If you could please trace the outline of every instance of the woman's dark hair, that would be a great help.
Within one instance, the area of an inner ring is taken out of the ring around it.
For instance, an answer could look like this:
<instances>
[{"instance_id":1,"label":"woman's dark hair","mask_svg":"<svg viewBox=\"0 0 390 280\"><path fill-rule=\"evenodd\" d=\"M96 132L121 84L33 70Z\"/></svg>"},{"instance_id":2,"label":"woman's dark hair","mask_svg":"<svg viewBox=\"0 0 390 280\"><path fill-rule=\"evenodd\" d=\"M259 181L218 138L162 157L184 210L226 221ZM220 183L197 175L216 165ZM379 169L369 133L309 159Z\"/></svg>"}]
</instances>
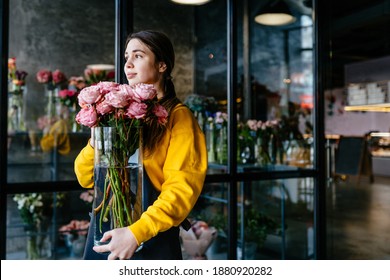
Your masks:
<instances>
[{"instance_id":1,"label":"woman's dark hair","mask_svg":"<svg viewBox=\"0 0 390 280\"><path fill-rule=\"evenodd\" d=\"M129 35L126 41L126 47L131 39L137 39L146 45L154 54L157 62L164 62L167 68L164 74L164 85L165 95L159 102L167 111L169 116L172 109L180 102L176 95L175 88L172 79L171 73L174 67L175 57L173 46L169 38L163 32L149 30L137 32ZM153 119L149 120L146 120L144 129L143 130L143 145L147 154L150 154L158 144L165 133L166 127L158 123L157 119Z\"/></svg>"}]
</instances>

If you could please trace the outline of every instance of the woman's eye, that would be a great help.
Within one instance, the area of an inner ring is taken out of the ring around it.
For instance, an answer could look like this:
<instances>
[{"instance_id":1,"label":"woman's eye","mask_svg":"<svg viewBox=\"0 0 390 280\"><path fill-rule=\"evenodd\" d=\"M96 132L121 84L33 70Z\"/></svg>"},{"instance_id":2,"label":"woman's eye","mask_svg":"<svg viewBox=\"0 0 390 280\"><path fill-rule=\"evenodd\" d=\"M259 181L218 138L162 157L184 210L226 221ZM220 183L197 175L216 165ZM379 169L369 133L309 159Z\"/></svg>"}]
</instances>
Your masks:
<instances>
[{"instance_id":1,"label":"woman's eye","mask_svg":"<svg viewBox=\"0 0 390 280\"><path fill-rule=\"evenodd\" d=\"M138 54L137 55L136 53L135 58L142 58L142 56Z\"/></svg>"}]
</instances>

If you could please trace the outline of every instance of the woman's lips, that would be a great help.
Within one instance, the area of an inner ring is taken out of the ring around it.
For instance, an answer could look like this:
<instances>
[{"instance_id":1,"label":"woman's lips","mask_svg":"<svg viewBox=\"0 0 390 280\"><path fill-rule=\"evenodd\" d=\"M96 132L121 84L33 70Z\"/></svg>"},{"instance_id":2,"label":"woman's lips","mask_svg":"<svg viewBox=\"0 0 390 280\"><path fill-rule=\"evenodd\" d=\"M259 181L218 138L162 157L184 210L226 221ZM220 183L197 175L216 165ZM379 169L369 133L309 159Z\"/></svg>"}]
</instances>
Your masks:
<instances>
[{"instance_id":1,"label":"woman's lips","mask_svg":"<svg viewBox=\"0 0 390 280\"><path fill-rule=\"evenodd\" d=\"M137 75L134 73L129 73L125 75L128 77L126 78L131 79L133 78Z\"/></svg>"}]
</instances>

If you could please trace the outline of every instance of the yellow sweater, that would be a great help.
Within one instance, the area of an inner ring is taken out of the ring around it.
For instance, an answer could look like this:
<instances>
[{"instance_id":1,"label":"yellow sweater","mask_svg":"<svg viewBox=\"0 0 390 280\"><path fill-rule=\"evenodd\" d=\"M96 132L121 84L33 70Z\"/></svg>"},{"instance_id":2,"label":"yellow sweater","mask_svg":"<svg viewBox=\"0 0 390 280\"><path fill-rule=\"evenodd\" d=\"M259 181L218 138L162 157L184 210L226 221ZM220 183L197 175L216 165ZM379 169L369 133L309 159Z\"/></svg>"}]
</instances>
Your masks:
<instances>
[{"instance_id":1,"label":"yellow sweater","mask_svg":"<svg viewBox=\"0 0 390 280\"><path fill-rule=\"evenodd\" d=\"M70 147L70 142L68 132L67 123L64 119L60 119L51 126L49 132L43 136L40 142L41 148L43 152L49 152L55 148L61 155L65 155L69 153L71 148Z\"/></svg>"},{"instance_id":2,"label":"yellow sweater","mask_svg":"<svg viewBox=\"0 0 390 280\"><path fill-rule=\"evenodd\" d=\"M139 220L128 227L135 236L139 244L146 241L155 236L159 233L167 230L174 226L179 226L188 215L196 202L202 190L207 168L207 152L204 134L199 127L197 122L188 108L179 104L172 111L169 118L168 128L156 151L149 157L143 160L144 167L153 185L160 193L157 199L141 216ZM80 153L75 161L75 172L81 186L85 188L93 188L93 167L94 149L88 144Z\"/></svg>"}]
</instances>

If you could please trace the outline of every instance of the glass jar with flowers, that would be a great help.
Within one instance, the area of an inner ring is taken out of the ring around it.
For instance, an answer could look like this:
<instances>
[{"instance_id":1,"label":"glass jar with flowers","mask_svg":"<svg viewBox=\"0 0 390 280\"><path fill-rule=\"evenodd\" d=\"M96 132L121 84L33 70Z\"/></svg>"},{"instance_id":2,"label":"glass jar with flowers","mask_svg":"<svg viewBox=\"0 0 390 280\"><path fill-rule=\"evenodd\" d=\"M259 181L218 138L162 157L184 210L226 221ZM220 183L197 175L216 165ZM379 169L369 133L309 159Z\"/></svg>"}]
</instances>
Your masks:
<instances>
[{"instance_id":1,"label":"glass jar with flowers","mask_svg":"<svg viewBox=\"0 0 390 280\"><path fill-rule=\"evenodd\" d=\"M79 130L80 126L75 122L75 118L77 110L76 106L77 102L77 97L78 93L76 90L68 89L62 89L64 90L60 90L58 94L58 98L62 106L62 108L59 113L60 113L60 118L62 118L67 122L69 130L73 132L77 132Z\"/></svg>"},{"instance_id":2,"label":"glass jar with flowers","mask_svg":"<svg viewBox=\"0 0 390 280\"><path fill-rule=\"evenodd\" d=\"M238 122L238 130L237 128L238 134L238 156L237 161L240 163L247 164L254 163L255 159L255 149L256 139L257 125L257 121L253 120L248 120L246 123Z\"/></svg>"},{"instance_id":3,"label":"glass jar with flowers","mask_svg":"<svg viewBox=\"0 0 390 280\"><path fill-rule=\"evenodd\" d=\"M228 147L227 130L228 117L227 113L221 112L216 112L215 119L214 118L215 126L215 130L217 134L217 162L221 164L226 164L227 162Z\"/></svg>"},{"instance_id":4,"label":"glass jar with flowers","mask_svg":"<svg viewBox=\"0 0 390 280\"><path fill-rule=\"evenodd\" d=\"M64 239L65 244L68 248L69 252L69 257L74 258L81 257L85 246L86 239L86 235L87 235L90 222L86 220L79 220L73 219L67 224L61 226L58 230L60 234L60 238Z\"/></svg>"},{"instance_id":5,"label":"glass jar with flowers","mask_svg":"<svg viewBox=\"0 0 390 280\"><path fill-rule=\"evenodd\" d=\"M46 110L46 114L49 120L59 118L59 114L63 113L61 109L61 103L58 102L59 92L63 83L67 80L65 74L58 69L52 72L46 69L39 70L36 75L36 78L38 82L45 85Z\"/></svg>"},{"instance_id":6,"label":"glass jar with flowers","mask_svg":"<svg viewBox=\"0 0 390 280\"><path fill-rule=\"evenodd\" d=\"M17 70L16 65L16 58L9 58L8 61L8 131L14 132L21 131L25 131L25 125L24 102L24 96L27 90L26 85L26 80L27 72L21 70Z\"/></svg>"},{"instance_id":7,"label":"glass jar with flowers","mask_svg":"<svg viewBox=\"0 0 390 280\"><path fill-rule=\"evenodd\" d=\"M272 148L273 128L277 125L277 121L257 121L257 135L255 147L255 154L256 162L261 165L265 165L269 164L274 163L270 155L270 150L272 154Z\"/></svg>"},{"instance_id":8,"label":"glass jar with flowers","mask_svg":"<svg viewBox=\"0 0 390 280\"><path fill-rule=\"evenodd\" d=\"M157 101L157 93L153 85L139 84L132 86L119 84L106 81L84 88L77 97L81 109L75 118L77 122L92 129L95 153L93 218L95 218L94 241L97 246L105 231L115 228L128 226L138 219L142 211L142 190L143 184L142 149L142 127L144 123L154 120L163 126L167 120L167 112Z\"/></svg>"},{"instance_id":9,"label":"glass jar with flowers","mask_svg":"<svg viewBox=\"0 0 390 280\"><path fill-rule=\"evenodd\" d=\"M18 194L14 195L13 199L17 204L21 219L22 219L27 238L26 245L26 255L27 259L35 259L48 258L51 254L50 241L47 233L53 213L53 207L58 207L62 206L64 195L57 193L31 193L27 194Z\"/></svg>"}]
</instances>

